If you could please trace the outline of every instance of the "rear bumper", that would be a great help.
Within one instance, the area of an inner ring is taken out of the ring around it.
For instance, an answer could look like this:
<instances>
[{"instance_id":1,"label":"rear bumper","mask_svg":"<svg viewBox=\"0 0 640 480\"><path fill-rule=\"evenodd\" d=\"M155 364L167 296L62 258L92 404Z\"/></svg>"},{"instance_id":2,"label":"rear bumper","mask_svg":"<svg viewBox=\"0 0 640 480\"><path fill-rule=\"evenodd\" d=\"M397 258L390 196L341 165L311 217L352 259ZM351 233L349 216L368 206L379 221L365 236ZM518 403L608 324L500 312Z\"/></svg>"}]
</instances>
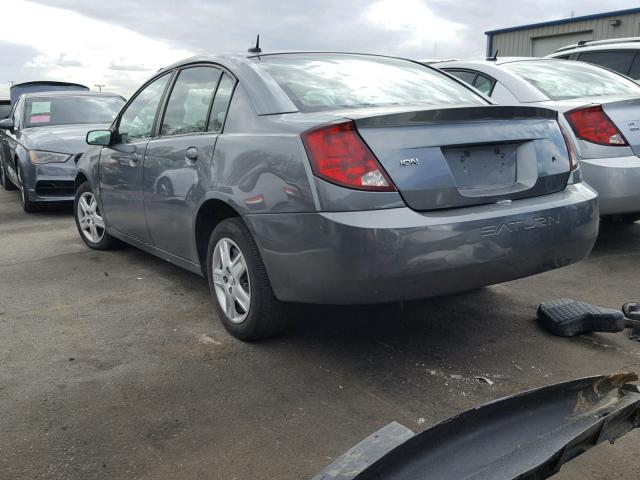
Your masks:
<instances>
[{"instance_id":1,"label":"rear bumper","mask_svg":"<svg viewBox=\"0 0 640 480\"><path fill-rule=\"evenodd\" d=\"M24 179L26 190L30 200L34 202L64 202L73 201L74 197L74 187L76 171L76 165L72 158L66 162L62 163L50 163L42 165L30 165L23 169Z\"/></svg>"},{"instance_id":2,"label":"rear bumper","mask_svg":"<svg viewBox=\"0 0 640 480\"><path fill-rule=\"evenodd\" d=\"M583 180L590 184L598 192L600 215L607 215L640 212L640 158L633 156L596 159L585 159L580 162Z\"/></svg>"},{"instance_id":3,"label":"rear bumper","mask_svg":"<svg viewBox=\"0 0 640 480\"><path fill-rule=\"evenodd\" d=\"M281 301L340 304L377 303L422 298L458 292L524 277L567 265L582 259L590 252L597 236L599 222L596 193L583 183L569 186L559 193L502 204L495 204L421 214L408 208L353 212L246 215L245 220L257 240L275 294Z\"/></svg>"}]
</instances>

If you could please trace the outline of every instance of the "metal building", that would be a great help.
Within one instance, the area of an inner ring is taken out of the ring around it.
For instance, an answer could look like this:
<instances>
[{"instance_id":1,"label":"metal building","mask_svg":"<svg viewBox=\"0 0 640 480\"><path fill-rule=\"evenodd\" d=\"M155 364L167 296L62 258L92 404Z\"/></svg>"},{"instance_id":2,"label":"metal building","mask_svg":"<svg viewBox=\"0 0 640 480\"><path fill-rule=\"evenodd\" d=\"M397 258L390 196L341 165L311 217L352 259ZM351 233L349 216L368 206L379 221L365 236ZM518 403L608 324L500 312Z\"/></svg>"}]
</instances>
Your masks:
<instances>
[{"instance_id":1,"label":"metal building","mask_svg":"<svg viewBox=\"0 0 640 480\"><path fill-rule=\"evenodd\" d=\"M498 50L500 56L544 56L553 52L558 48L585 40L599 40L640 36L640 8L629 9L532 24L487 31L487 56L491 56Z\"/></svg>"}]
</instances>

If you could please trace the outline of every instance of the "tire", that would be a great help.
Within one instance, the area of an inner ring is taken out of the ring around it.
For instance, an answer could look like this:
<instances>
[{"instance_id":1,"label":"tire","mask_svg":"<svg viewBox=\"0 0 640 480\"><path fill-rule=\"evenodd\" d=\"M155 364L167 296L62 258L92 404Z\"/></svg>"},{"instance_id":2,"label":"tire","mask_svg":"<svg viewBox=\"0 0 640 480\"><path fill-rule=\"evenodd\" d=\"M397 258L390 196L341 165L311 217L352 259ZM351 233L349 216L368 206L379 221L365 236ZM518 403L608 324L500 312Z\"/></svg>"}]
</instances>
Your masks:
<instances>
[{"instance_id":1,"label":"tire","mask_svg":"<svg viewBox=\"0 0 640 480\"><path fill-rule=\"evenodd\" d=\"M21 202L23 209L26 213L34 213L40 211L44 205L41 203L31 201L29 197L23 182L23 176L21 167L18 164L17 169L17 174L19 183L18 187L20 194Z\"/></svg>"},{"instance_id":2,"label":"tire","mask_svg":"<svg viewBox=\"0 0 640 480\"><path fill-rule=\"evenodd\" d=\"M614 224L632 224L639 220L640 220L640 213L629 213L625 214L618 214L609 216L603 218L607 221Z\"/></svg>"},{"instance_id":3,"label":"tire","mask_svg":"<svg viewBox=\"0 0 640 480\"><path fill-rule=\"evenodd\" d=\"M89 248L97 250L110 250L118 247L120 243L117 239L108 234L95 197L88 182L85 182L77 189L74 200L74 217L77 228L81 238ZM92 213L88 213L87 207L94 207L94 203L89 200L91 198L95 203L95 208L92 208Z\"/></svg>"},{"instance_id":4,"label":"tire","mask_svg":"<svg viewBox=\"0 0 640 480\"><path fill-rule=\"evenodd\" d=\"M6 168L3 161L0 158L0 184L5 190L10 191L16 190L16 186L13 183L7 176L6 172Z\"/></svg>"},{"instance_id":5,"label":"tire","mask_svg":"<svg viewBox=\"0 0 640 480\"><path fill-rule=\"evenodd\" d=\"M278 333L284 328L286 320L284 306L274 295L267 273L256 244L249 230L240 218L230 218L219 223L212 233L208 245L206 270L211 293L217 314L223 325L233 336L244 341L253 341L269 337ZM233 273L233 269L225 268L233 262L225 262L221 254L225 244L228 248L228 260L234 260L238 271L246 272L246 275ZM248 293L248 309L244 309L238 298L242 298L241 291ZM227 299L232 299L231 317L221 302L227 303ZM238 254L243 258L238 260Z\"/></svg>"}]
</instances>

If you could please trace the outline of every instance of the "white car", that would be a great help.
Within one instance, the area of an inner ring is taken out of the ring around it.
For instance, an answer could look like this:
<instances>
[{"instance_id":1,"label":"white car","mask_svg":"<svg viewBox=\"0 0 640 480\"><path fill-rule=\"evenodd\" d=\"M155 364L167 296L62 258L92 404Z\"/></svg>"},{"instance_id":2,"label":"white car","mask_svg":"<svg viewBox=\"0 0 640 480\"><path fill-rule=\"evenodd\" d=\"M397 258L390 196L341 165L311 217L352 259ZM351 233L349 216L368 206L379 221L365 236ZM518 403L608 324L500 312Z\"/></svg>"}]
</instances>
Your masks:
<instances>
[{"instance_id":1,"label":"white car","mask_svg":"<svg viewBox=\"0 0 640 480\"><path fill-rule=\"evenodd\" d=\"M474 86L499 104L538 106L554 109L559 112L559 120L565 131L569 135L579 161L584 179L599 192L600 214L626 223L640 220L640 85L626 77L610 70L582 62L553 59L527 57L492 60L442 62L432 65Z\"/></svg>"},{"instance_id":2,"label":"white car","mask_svg":"<svg viewBox=\"0 0 640 480\"><path fill-rule=\"evenodd\" d=\"M640 37L588 41L583 41L576 44L562 47L546 57L569 60L577 60L605 67L627 76L637 81L640 81Z\"/></svg>"}]
</instances>

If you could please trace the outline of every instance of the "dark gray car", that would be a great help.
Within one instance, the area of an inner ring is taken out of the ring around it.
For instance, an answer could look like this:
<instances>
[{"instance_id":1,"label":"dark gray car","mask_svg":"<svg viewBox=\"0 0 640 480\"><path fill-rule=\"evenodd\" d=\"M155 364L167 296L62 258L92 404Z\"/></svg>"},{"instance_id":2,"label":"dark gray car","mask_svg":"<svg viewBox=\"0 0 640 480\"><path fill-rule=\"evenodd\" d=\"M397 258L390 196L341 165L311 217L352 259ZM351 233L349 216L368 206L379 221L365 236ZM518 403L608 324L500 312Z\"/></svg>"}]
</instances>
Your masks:
<instances>
[{"instance_id":1,"label":"dark gray car","mask_svg":"<svg viewBox=\"0 0 640 480\"><path fill-rule=\"evenodd\" d=\"M73 201L77 159L87 147L85 139L87 131L97 128L107 128L125 102L123 98L113 94L78 91L68 92L48 91L21 95L7 118L0 121L0 184L7 190L19 188L23 207L26 212L33 212L46 203Z\"/></svg>"},{"instance_id":2,"label":"dark gray car","mask_svg":"<svg viewBox=\"0 0 640 480\"><path fill-rule=\"evenodd\" d=\"M75 212L79 234L90 248L107 249L122 240L208 278L219 318L232 334L247 341L273 334L284 325L283 302L350 304L398 301L463 291L546 271L580 260L591 251L598 229L596 192L580 182L579 168L569 153L554 111L539 108L495 106L460 82L429 67L403 59L352 54L298 53L201 57L182 61L158 72L129 101L108 131L89 132L87 140L94 145L79 161Z\"/></svg>"}]
</instances>

